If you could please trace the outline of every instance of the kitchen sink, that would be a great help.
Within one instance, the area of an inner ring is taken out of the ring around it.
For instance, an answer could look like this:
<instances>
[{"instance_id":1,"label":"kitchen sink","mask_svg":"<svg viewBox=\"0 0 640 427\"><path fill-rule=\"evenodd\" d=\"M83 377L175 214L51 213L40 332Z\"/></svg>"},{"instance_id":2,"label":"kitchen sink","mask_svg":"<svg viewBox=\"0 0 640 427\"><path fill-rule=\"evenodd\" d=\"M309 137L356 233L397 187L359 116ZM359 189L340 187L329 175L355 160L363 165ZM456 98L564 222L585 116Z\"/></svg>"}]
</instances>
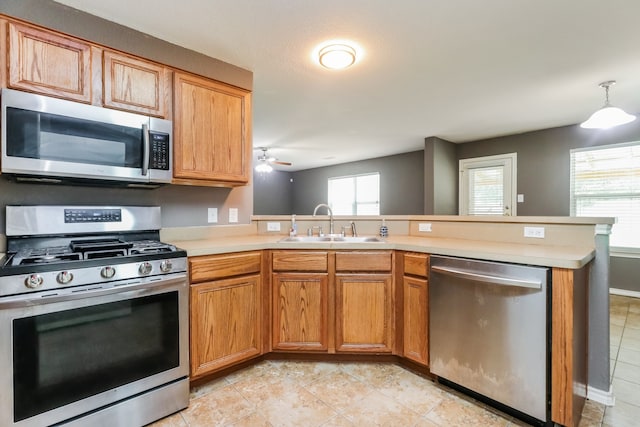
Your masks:
<instances>
[{"instance_id":1,"label":"kitchen sink","mask_svg":"<svg viewBox=\"0 0 640 427\"><path fill-rule=\"evenodd\" d=\"M292 236L283 238L278 242L287 243L295 242L304 243L373 243L384 242L385 240L381 238L373 236L341 236Z\"/></svg>"}]
</instances>

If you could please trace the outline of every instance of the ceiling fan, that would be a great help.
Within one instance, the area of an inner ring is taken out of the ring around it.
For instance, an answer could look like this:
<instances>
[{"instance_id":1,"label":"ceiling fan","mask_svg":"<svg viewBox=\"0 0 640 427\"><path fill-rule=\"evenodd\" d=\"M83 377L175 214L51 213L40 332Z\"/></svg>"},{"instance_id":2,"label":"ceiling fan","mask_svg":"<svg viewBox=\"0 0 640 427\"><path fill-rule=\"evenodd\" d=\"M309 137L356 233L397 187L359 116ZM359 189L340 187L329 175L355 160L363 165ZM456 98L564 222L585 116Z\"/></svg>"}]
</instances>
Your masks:
<instances>
[{"instance_id":1,"label":"ceiling fan","mask_svg":"<svg viewBox=\"0 0 640 427\"><path fill-rule=\"evenodd\" d=\"M290 162L277 161L279 160L267 154L268 149L265 147L258 147L259 150L262 150L262 154L257 157L258 162L255 168L256 172L270 172L274 169L271 165L275 164L278 165L291 166Z\"/></svg>"}]
</instances>

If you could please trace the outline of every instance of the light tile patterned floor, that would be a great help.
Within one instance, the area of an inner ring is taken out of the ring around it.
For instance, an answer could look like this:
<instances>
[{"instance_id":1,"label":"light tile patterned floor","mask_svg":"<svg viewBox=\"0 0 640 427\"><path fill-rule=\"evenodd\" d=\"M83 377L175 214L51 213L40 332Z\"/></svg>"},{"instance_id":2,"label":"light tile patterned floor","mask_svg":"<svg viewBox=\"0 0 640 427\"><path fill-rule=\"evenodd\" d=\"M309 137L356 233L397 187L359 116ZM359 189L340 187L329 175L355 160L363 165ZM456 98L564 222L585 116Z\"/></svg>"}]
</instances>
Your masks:
<instances>
[{"instance_id":1,"label":"light tile patterned floor","mask_svg":"<svg viewBox=\"0 0 640 427\"><path fill-rule=\"evenodd\" d=\"M193 389L189 408L153 424L153 427L278 426L319 426L328 427L351 426L496 426L509 427L527 425L519 421L413 373L398 365L383 363L340 363L277 361L264 361L255 365ZM588 400L580 427L623 427L640 425L640 299L611 296L611 368L616 405L608 408Z\"/></svg>"}]
</instances>

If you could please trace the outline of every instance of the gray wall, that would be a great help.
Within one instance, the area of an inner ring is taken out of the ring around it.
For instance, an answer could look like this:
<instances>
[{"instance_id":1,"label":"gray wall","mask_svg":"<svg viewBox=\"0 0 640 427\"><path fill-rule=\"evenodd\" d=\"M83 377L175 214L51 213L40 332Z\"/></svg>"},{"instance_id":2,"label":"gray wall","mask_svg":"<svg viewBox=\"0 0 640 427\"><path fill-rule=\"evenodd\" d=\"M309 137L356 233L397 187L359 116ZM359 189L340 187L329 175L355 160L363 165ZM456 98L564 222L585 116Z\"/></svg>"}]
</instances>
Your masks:
<instances>
[{"instance_id":1,"label":"gray wall","mask_svg":"<svg viewBox=\"0 0 640 427\"><path fill-rule=\"evenodd\" d=\"M0 176L0 235L5 231L5 205L12 204L158 205L162 207L163 227L207 225L207 207L218 207L218 224L228 224L228 208L238 208L239 223L249 223L253 210L253 185L231 189L225 188L168 185L159 189L149 190L41 185L8 182L5 177ZM251 89L252 73L234 66L194 52L48 0L0 0L0 13L41 25L111 47L128 51L178 68L227 81Z\"/></svg>"},{"instance_id":2,"label":"gray wall","mask_svg":"<svg viewBox=\"0 0 640 427\"><path fill-rule=\"evenodd\" d=\"M293 211L293 183L292 173L274 170L270 173L254 173L254 199L253 197L254 213L257 215L290 215Z\"/></svg>"},{"instance_id":3,"label":"gray wall","mask_svg":"<svg viewBox=\"0 0 640 427\"><path fill-rule=\"evenodd\" d=\"M402 154L325 167L293 172L293 208L291 213L312 215L315 206L321 203L326 203L328 195L328 178L380 172L380 215L422 214L424 203L424 159L423 150ZM256 214L261 213L256 210Z\"/></svg>"},{"instance_id":4,"label":"gray wall","mask_svg":"<svg viewBox=\"0 0 640 427\"><path fill-rule=\"evenodd\" d=\"M517 212L519 216L537 215L556 216L566 216L570 214L570 149L634 141L640 140L640 120L630 124L607 130L589 130L574 126L561 127L471 142L457 145L457 157L461 159L517 152L517 194L524 194L524 203L518 203Z\"/></svg>"},{"instance_id":5,"label":"gray wall","mask_svg":"<svg viewBox=\"0 0 640 427\"><path fill-rule=\"evenodd\" d=\"M424 161L425 187L424 214L443 215L456 215L458 212L458 163L456 151L456 145L448 141L435 137L427 137L425 141Z\"/></svg>"}]
</instances>

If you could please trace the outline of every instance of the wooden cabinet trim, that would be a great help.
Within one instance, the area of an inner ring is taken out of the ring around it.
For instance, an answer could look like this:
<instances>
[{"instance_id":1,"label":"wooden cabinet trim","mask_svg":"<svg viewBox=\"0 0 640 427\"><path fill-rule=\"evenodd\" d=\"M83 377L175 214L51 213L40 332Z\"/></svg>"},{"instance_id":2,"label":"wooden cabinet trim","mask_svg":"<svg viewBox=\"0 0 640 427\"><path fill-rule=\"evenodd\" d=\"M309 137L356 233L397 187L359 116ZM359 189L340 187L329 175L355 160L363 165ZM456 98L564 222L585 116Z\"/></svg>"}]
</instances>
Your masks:
<instances>
[{"instance_id":1,"label":"wooden cabinet trim","mask_svg":"<svg viewBox=\"0 0 640 427\"><path fill-rule=\"evenodd\" d=\"M196 283L228 277L261 272L262 252L249 252L247 253L238 253L219 255L214 255L189 258L190 274L190 279L191 283Z\"/></svg>"},{"instance_id":2,"label":"wooden cabinet trim","mask_svg":"<svg viewBox=\"0 0 640 427\"><path fill-rule=\"evenodd\" d=\"M429 261L430 259L428 254L414 253L404 253L404 274L409 275L413 275L423 277L428 277L429 269Z\"/></svg>"},{"instance_id":3,"label":"wooden cabinet trim","mask_svg":"<svg viewBox=\"0 0 640 427\"><path fill-rule=\"evenodd\" d=\"M387 272L392 270L392 251L341 251L336 253L336 271L339 272L351 271L358 272Z\"/></svg>"},{"instance_id":4,"label":"wooden cabinet trim","mask_svg":"<svg viewBox=\"0 0 640 427\"><path fill-rule=\"evenodd\" d=\"M324 251L293 251L272 251L272 267L273 271L300 271L323 272L328 272L328 252Z\"/></svg>"}]
</instances>

